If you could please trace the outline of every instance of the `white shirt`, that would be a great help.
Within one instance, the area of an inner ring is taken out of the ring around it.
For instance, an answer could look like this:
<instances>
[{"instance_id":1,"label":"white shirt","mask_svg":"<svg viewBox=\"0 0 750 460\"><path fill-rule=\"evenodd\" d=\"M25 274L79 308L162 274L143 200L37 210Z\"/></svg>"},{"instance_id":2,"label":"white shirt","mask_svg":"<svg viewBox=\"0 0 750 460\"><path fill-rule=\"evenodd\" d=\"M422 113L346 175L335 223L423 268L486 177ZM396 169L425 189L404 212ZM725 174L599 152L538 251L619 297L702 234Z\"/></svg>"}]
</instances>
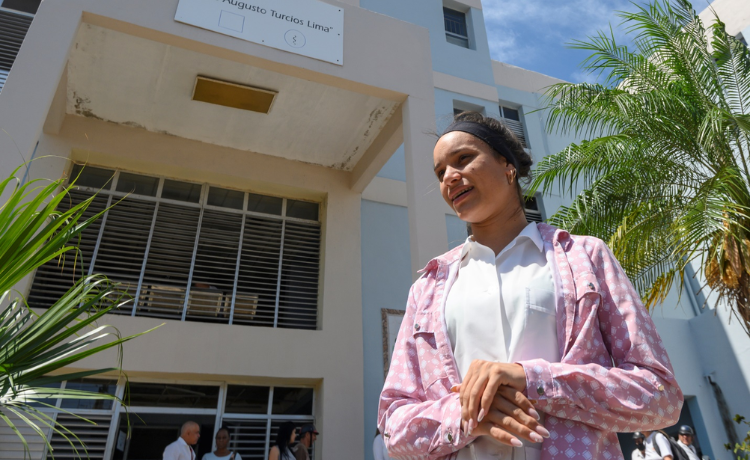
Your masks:
<instances>
[{"instance_id":1,"label":"white shirt","mask_svg":"<svg viewBox=\"0 0 750 460\"><path fill-rule=\"evenodd\" d=\"M531 223L496 256L491 249L468 238L463 248L458 277L447 296L445 315L449 336L461 378L465 376L472 361L478 359L504 363L539 358L554 362L560 361L558 343L553 280L542 238L535 223ZM486 459L531 460L541 458L541 444L524 442L525 448L516 449L496 442L491 437L483 436L459 452L459 459L482 460Z\"/></svg>"},{"instance_id":2,"label":"white shirt","mask_svg":"<svg viewBox=\"0 0 750 460\"><path fill-rule=\"evenodd\" d=\"M643 452L636 448L637 449L634 449L631 456L631 460L644 460L645 458L645 456Z\"/></svg>"},{"instance_id":3,"label":"white shirt","mask_svg":"<svg viewBox=\"0 0 750 460\"><path fill-rule=\"evenodd\" d=\"M646 446L645 453L645 460L661 460L666 456L671 456L674 460L674 454L672 453L671 446L669 442L664 435L658 432L654 431L646 438L645 445ZM654 441L658 446L661 454L658 454L654 448Z\"/></svg>"},{"instance_id":4,"label":"white shirt","mask_svg":"<svg viewBox=\"0 0 750 460\"><path fill-rule=\"evenodd\" d=\"M184 439L180 437L175 441L166 447L163 453L163 460L195 460L195 454L191 447L186 443Z\"/></svg>"},{"instance_id":5,"label":"white shirt","mask_svg":"<svg viewBox=\"0 0 750 460\"><path fill-rule=\"evenodd\" d=\"M211 452L210 452L203 455L202 460L229 460L231 457L231 451L229 455L223 456L218 456ZM242 460L241 456L240 454L235 452L234 459L235 460Z\"/></svg>"},{"instance_id":6,"label":"white shirt","mask_svg":"<svg viewBox=\"0 0 750 460\"><path fill-rule=\"evenodd\" d=\"M677 443L686 453L690 459L691 460L701 460L698 456L695 447L691 444L692 445L687 445L678 440Z\"/></svg>"},{"instance_id":7,"label":"white shirt","mask_svg":"<svg viewBox=\"0 0 750 460\"><path fill-rule=\"evenodd\" d=\"M384 440L381 434L378 434L375 438L373 442L373 454L375 460L393 460L388 456L384 441Z\"/></svg>"}]
</instances>

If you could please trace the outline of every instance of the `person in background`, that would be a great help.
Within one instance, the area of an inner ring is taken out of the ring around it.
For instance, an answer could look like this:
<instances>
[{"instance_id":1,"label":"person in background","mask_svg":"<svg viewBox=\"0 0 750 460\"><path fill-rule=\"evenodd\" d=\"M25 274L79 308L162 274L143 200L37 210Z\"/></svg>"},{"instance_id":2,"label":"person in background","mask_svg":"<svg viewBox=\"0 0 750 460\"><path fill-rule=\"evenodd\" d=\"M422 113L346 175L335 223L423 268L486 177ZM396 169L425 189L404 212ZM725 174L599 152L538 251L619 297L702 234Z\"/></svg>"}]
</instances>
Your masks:
<instances>
[{"instance_id":1,"label":"person in background","mask_svg":"<svg viewBox=\"0 0 750 460\"><path fill-rule=\"evenodd\" d=\"M644 442L646 437L640 432L635 432L633 435L633 439L636 446L636 449L633 450L631 457L632 460L644 460L645 458L644 451L645 453L645 446Z\"/></svg>"},{"instance_id":2,"label":"person in background","mask_svg":"<svg viewBox=\"0 0 750 460\"><path fill-rule=\"evenodd\" d=\"M210 452L205 454L202 458L204 460L242 460L241 455L233 451L228 450L228 447L230 439L230 434L228 428L222 426L217 432L215 437L216 449L213 453Z\"/></svg>"},{"instance_id":3,"label":"person in background","mask_svg":"<svg viewBox=\"0 0 750 460\"><path fill-rule=\"evenodd\" d=\"M645 460L674 460L674 455L671 449L670 442L664 434L658 431L645 431L642 433L646 436L645 445Z\"/></svg>"},{"instance_id":4,"label":"person in background","mask_svg":"<svg viewBox=\"0 0 750 460\"><path fill-rule=\"evenodd\" d=\"M373 446L373 452L374 460L394 460L388 455L382 435L378 429L376 429L376 435L374 439Z\"/></svg>"},{"instance_id":5,"label":"person in background","mask_svg":"<svg viewBox=\"0 0 750 460\"><path fill-rule=\"evenodd\" d=\"M270 451L269 456L269 460L295 460L294 454L292 452L291 447L295 440L296 436L296 428L293 422L284 422L279 427L277 433L275 442Z\"/></svg>"},{"instance_id":6,"label":"person in background","mask_svg":"<svg viewBox=\"0 0 750 460\"><path fill-rule=\"evenodd\" d=\"M316 439L319 433L312 424L306 424L300 429L299 440L294 452L296 460L310 460L309 451Z\"/></svg>"},{"instance_id":7,"label":"person in background","mask_svg":"<svg viewBox=\"0 0 750 460\"><path fill-rule=\"evenodd\" d=\"M690 460L701 460L703 457L701 450L694 445L694 436L695 438L694 430L689 425L682 425L678 432L678 439L677 443L687 455Z\"/></svg>"},{"instance_id":8,"label":"person in background","mask_svg":"<svg viewBox=\"0 0 750 460\"><path fill-rule=\"evenodd\" d=\"M200 427L195 421L187 421L182 426L180 432L180 437L165 448L163 455L163 460L195 460L195 453L191 446L197 444L200 437Z\"/></svg>"}]
</instances>

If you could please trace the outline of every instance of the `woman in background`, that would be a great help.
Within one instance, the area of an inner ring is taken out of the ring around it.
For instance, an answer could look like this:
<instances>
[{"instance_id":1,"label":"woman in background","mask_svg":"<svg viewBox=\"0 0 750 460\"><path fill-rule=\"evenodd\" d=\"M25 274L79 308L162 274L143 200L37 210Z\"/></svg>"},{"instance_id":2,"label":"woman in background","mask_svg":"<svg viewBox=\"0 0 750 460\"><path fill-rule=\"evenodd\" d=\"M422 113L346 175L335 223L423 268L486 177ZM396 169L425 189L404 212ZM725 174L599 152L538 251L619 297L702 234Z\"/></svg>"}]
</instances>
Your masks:
<instances>
[{"instance_id":1,"label":"woman in background","mask_svg":"<svg viewBox=\"0 0 750 460\"><path fill-rule=\"evenodd\" d=\"M201 458L204 460L242 460L241 454L228 450L228 446L230 441L230 434L228 428L222 426L217 432L215 437L216 449L213 453L207 453Z\"/></svg>"},{"instance_id":2,"label":"woman in background","mask_svg":"<svg viewBox=\"0 0 750 460\"><path fill-rule=\"evenodd\" d=\"M271 448L269 455L269 460L294 460L295 458L293 452L291 451L291 447L295 440L296 436L296 428L293 422L283 422L279 427L274 444Z\"/></svg>"}]
</instances>

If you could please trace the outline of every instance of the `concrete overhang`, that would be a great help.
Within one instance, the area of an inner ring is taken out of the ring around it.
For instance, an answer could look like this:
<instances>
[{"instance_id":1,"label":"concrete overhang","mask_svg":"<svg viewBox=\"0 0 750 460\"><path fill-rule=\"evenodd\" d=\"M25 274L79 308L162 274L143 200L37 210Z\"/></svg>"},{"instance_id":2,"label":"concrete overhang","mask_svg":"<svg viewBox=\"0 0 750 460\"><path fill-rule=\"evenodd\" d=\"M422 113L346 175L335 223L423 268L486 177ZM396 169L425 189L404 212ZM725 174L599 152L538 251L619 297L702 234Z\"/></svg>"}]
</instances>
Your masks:
<instances>
[{"instance_id":1,"label":"concrete overhang","mask_svg":"<svg viewBox=\"0 0 750 460\"><path fill-rule=\"evenodd\" d=\"M159 1L145 0L72 0L64 2L44 2L26 39L11 77L22 80L26 61L42 59L41 43L55 43L68 37L67 58L49 100L44 132L55 136L70 116L87 117L240 150L284 158L350 172L352 188L361 192L404 140L402 109L407 98L430 99L433 91L428 30L346 4L336 4L345 10L344 66L340 66L266 47L173 21L178 0ZM262 114L194 101L190 98L198 75L279 92L269 114ZM10 79L3 96L24 84Z\"/></svg>"}]
</instances>

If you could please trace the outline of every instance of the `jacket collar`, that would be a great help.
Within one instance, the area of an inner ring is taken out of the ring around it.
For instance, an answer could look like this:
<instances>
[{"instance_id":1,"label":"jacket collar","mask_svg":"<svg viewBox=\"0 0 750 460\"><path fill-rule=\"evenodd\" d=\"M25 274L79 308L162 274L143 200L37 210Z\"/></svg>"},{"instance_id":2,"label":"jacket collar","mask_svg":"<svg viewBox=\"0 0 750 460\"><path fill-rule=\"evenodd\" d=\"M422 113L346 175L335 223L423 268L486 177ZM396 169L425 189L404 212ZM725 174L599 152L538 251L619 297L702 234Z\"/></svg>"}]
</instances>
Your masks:
<instances>
[{"instance_id":1,"label":"jacket collar","mask_svg":"<svg viewBox=\"0 0 750 460\"><path fill-rule=\"evenodd\" d=\"M560 244L567 251L571 242L570 233L566 231L544 223L538 223L537 227L545 245L549 245ZM464 244L463 244L441 255L430 260L427 264L419 273L430 272L436 269L441 265L446 266L460 261L463 254Z\"/></svg>"}]
</instances>

